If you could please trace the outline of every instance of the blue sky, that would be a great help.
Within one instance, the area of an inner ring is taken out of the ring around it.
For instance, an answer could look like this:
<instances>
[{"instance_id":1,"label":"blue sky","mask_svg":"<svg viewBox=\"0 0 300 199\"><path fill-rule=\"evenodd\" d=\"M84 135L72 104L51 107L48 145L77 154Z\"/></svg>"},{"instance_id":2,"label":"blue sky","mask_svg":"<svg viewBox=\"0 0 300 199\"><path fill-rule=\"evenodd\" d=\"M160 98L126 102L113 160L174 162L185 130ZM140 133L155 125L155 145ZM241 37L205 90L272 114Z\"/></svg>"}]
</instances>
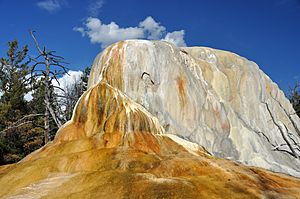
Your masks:
<instances>
[{"instance_id":1,"label":"blue sky","mask_svg":"<svg viewBox=\"0 0 300 199\"><path fill-rule=\"evenodd\" d=\"M232 51L256 62L261 68L266 73L285 91L298 80L300 80L300 0L186 0L182 1L176 0L88 0L84 1L76 0L0 0L0 22L1 26L0 33L0 57L5 55L7 48L7 42L17 38L21 44L29 44L31 56L36 54L32 40L28 33L28 29L34 29L41 45L46 45L50 50L55 50L70 63L69 68L77 71L85 66L91 65L94 58L104 47L117 40L127 38L164 39L174 42L179 45L196 46L205 46Z\"/></svg>"}]
</instances>

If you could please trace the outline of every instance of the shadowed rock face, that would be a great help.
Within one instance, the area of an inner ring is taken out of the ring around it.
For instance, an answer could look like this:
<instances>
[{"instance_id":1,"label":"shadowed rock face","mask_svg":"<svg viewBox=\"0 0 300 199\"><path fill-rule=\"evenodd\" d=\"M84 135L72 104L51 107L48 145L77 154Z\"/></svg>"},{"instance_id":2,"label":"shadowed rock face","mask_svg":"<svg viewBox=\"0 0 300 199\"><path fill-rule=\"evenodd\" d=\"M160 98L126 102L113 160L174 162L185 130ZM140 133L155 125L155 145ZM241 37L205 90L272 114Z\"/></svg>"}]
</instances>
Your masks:
<instances>
[{"instance_id":1,"label":"shadowed rock face","mask_svg":"<svg viewBox=\"0 0 300 199\"><path fill-rule=\"evenodd\" d=\"M198 79L188 72L189 68L182 67L176 62L184 64L177 56L189 56L196 61L197 49L192 57L193 49L186 49L182 55L178 49L165 42L127 41L114 44L98 56L93 67L88 91L83 94L76 106L72 119L61 128L57 134L54 141L29 155L17 164L0 167L0 198L147 198L297 198L300 194L300 180L293 177L239 164L235 162L213 156L203 147L174 135L185 137L189 126L184 126L191 122L192 127L195 118L203 115L209 117L201 119L210 131L202 131L204 138L212 141L225 142L226 146L215 144L219 147L233 147L232 152L219 150L219 154L230 154L237 159L241 157L241 153L230 136L233 128L233 123L229 116L229 102L225 102L217 93L211 83L206 84L193 92L189 89L198 87L197 81L205 81L202 76ZM156 67L162 68L150 70L139 69L140 64L144 66L150 63L139 51L146 51L150 60L154 56L160 57ZM165 73L169 71L171 77L160 75L155 76L155 70ZM199 74L203 75L208 68L209 62L201 61L208 66L200 70ZM145 61L138 62L130 61L128 55ZM132 71L137 71L137 76L126 67L128 63L132 63ZM175 53L168 61L163 53ZM203 98L207 100L202 106L196 106ZM169 63L173 66L173 70L167 68L163 63ZM163 86L168 87L169 92L164 93ZM248 142L241 134L241 142ZM190 97L199 93L199 99ZM285 106L289 105L284 101L280 101ZM155 52L155 48L163 50ZM195 135L201 131L193 131ZM198 107L203 111L197 112ZM163 101L170 100L170 104ZM192 110L191 103L195 105ZM242 120L238 116L237 121ZM208 132L214 132L211 136ZM247 150L253 153L251 148ZM240 133L244 133L242 128Z\"/></svg>"}]
</instances>

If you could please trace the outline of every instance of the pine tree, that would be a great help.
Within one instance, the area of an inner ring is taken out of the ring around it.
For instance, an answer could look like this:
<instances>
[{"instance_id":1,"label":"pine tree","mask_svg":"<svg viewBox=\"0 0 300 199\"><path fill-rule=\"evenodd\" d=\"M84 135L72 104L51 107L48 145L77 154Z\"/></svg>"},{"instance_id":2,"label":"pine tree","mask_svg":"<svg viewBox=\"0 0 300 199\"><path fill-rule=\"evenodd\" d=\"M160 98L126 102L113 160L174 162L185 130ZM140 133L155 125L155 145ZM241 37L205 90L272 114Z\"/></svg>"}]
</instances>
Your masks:
<instances>
[{"instance_id":1,"label":"pine tree","mask_svg":"<svg viewBox=\"0 0 300 199\"><path fill-rule=\"evenodd\" d=\"M2 94L0 101L0 164L11 163L17 161L24 156L23 151L22 153L24 141L22 138L24 132L30 128L30 122L17 122L20 120L30 111L28 104L24 98L25 94L29 91L28 86L28 79L26 78L29 73L29 61L25 61L28 51L27 45L19 49L18 43L17 39L13 41L8 43L8 47L7 56L0 59L0 91Z\"/></svg>"},{"instance_id":2,"label":"pine tree","mask_svg":"<svg viewBox=\"0 0 300 199\"><path fill-rule=\"evenodd\" d=\"M91 71L91 67L87 66L89 67L87 67L83 70L83 74L81 78L82 83L83 85L82 84L83 91L87 90L89 76Z\"/></svg>"},{"instance_id":3,"label":"pine tree","mask_svg":"<svg viewBox=\"0 0 300 199\"><path fill-rule=\"evenodd\" d=\"M0 101L1 118L0 123L0 130L2 130L12 122L17 120L28 111L27 103L24 98L25 94L29 91L26 77L29 73L30 68L28 65L30 61L25 61L26 56L28 51L28 46L26 45L20 49L18 47L18 40L13 41L8 43L9 48L7 54L7 58L0 58L1 65L0 72L0 90L2 94Z\"/></svg>"}]
</instances>

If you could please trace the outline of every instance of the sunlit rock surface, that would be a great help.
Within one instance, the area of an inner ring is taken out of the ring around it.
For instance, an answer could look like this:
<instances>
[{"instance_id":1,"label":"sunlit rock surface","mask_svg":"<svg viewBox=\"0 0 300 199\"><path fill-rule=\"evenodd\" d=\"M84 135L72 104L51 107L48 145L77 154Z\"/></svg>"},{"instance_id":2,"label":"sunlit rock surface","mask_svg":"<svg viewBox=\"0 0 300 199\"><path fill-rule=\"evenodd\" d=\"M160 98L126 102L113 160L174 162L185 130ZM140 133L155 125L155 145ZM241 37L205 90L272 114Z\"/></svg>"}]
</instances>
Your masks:
<instances>
[{"instance_id":1,"label":"sunlit rock surface","mask_svg":"<svg viewBox=\"0 0 300 199\"><path fill-rule=\"evenodd\" d=\"M233 53L209 48L201 47L178 48L165 42L160 41L154 42L137 40L122 42L111 46L98 56L94 62L89 85L91 87L100 81L104 81L123 92L133 100L147 109L153 116L157 117L167 133L174 134L203 146L214 155L239 161L248 165L257 166L275 171L286 173L300 177L300 162L286 152L291 152L279 130L272 120L265 103L267 103L275 120L281 127L290 143L300 143L299 135L293 124L299 128L299 120L289 102L276 84L272 82L268 76L263 73L255 63ZM294 151L299 155L300 150ZM286 125L288 132L286 132L284 125ZM290 114L291 120L286 113Z\"/></svg>"},{"instance_id":2,"label":"sunlit rock surface","mask_svg":"<svg viewBox=\"0 0 300 199\"><path fill-rule=\"evenodd\" d=\"M254 64L233 54L204 48L191 48L179 49L165 42L125 41L113 45L96 58L91 77L88 91L83 94L76 106L72 119L59 130L54 141L29 155L17 164L0 167L0 198L18 199L31 198L130 198L278 198L300 198L300 179L283 174L275 173L256 167L252 167L218 157L232 158L242 162L298 175L296 162L293 158L272 149L262 136L255 134L260 129L269 140L280 143L282 139L272 124L265 108L260 104L260 100L270 104L271 112L281 125L286 124L291 133L295 133L293 127L271 96L278 100L282 106L289 111L293 111L281 92ZM234 63L236 70L225 63ZM298 119L294 118L296 124Z\"/></svg>"}]
</instances>

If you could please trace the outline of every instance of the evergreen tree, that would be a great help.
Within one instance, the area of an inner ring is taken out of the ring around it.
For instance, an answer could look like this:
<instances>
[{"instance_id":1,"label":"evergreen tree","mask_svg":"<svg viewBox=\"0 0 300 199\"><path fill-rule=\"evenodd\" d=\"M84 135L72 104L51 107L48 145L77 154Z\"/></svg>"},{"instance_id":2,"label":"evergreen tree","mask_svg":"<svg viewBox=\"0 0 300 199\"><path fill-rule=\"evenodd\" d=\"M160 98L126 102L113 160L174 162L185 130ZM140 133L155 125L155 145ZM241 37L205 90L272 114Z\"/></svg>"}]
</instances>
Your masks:
<instances>
[{"instance_id":1,"label":"evergreen tree","mask_svg":"<svg viewBox=\"0 0 300 199\"><path fill-rule=\"evenodd\" d=\"M82 94L85 90L87 90L89 76L91 71L91 67L87 66L89 67L87 67L83 70L83 74L81 78L82 84L83 84L82 86L83 90Z\"/></svg>"},{"instance_id":2,"label":"evergreen tree","mask_svg":"<svg viewBox=\"0 0 300 199\"><path fill-rule=\"evenodd\" d=\"M28 51L27 45L20 49L18 47L18 40L13 41L8 43L9 48L7 53L7 57L0 59L1 64L0 67L0 91L2 94L0 101L0 130L2 130L12 122L16 121L21 118L21 116L28 112L27 103L24 98L25 94L30 90L27 87L27 81L26 77L29 73L30 68L28 65L30 61L25 61L26 56Z\"/></svg>"},{"instance_id":3,"label":"evergreen tree","mask_svg":"<svg viewBox=\"0 0 300 199\"><path fill-rule=\"evenodd\" d=\"M53 51L46 51L44 47L43 51L39 48L36 39L35 41L40 54L35 58L30 58L34 62L33 66L29 66L30 61L26 61L28 50L27 45L22 48L18 48L18 43L16 40L8 43L9 46L6 58L0 58L0 152L0 165L17 162L28 154L44 145L48 140L52 140L60 125L59 123L65 122L70 119L76 103L80 97L87 88L88 79L91 68L89 67L85 68L80 80L76 79L75 83L64 89L56 87L51 83L60 77L66 72L64 66L61 65L63 58L53 54ZM30 91L33 99L28 102L23 97ZM56 71L57 67L63 69L63 71ZM32 32L33 39L35 38Z\"/></svg>"},{"instance_id":4,"label":"evergreen tree","mask_svg":"<svg viewBox=\"0 0 300 199\"><path fill-rule=\"evenodd\" d=\"M25 94L29 91L28 86L28 82L26 77L29 73L30 68L29 65L29 61L25 61L28 51L27 45L19 49L18 42L19 41L15 40L8 43L7 57L0 58L0 91L2 95L0 101L0 164L16 162L23 157L24 132L26 132L30 127L30 123L26 122L19 123L18 121L26 115L30 110L28 104L24 98Z\"/></svg>"}]
</instances>

